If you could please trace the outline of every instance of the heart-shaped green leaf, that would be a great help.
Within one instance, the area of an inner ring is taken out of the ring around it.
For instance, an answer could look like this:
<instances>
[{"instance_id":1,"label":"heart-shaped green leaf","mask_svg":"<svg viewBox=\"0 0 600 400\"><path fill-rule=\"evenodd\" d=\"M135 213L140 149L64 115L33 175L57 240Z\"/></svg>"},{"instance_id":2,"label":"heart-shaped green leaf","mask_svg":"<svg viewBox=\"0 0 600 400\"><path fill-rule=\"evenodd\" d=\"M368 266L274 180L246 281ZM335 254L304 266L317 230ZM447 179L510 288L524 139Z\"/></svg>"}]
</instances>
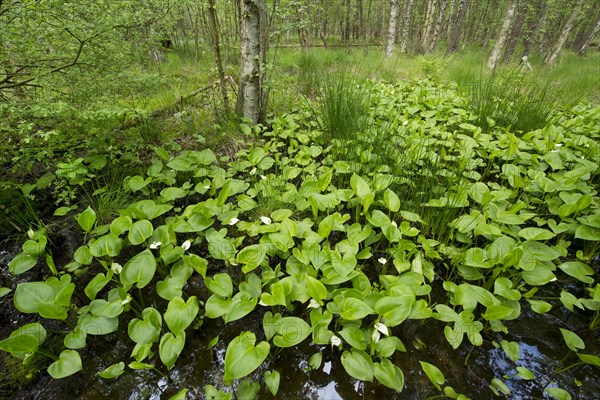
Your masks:
<instances>
[{"instance_id":1,"label":"heart-shaped green leaf","mask_svg":"<svg viewBox=\"0 0 600 400\"><path fill-rule=\"evenodd\" d=\"M353 349L350 351L344 351L341 358L342 364L347 373L354 378L359 380L372 382L374 374L374 365L370 356L362 350Z\"/></svg>"},{"instance_id":2,"label":"heart-shaped green leaf","mask_svg":"<svg viewBox=\"0 0 600 400\"><path fill-rule=\"evenodd\" d=\"M156 269L156 259L150 250L144 250L129 260L123 267L123 269L120 275L121 282L125 285L131 285L136 284L137 288L142 288L149 284L154 276Z\"/></svg>"},{"instance_id":3,"label":"heart-shaped green leaf","mask_svg":"<svg viewBox=\"0 0 600 400\"><path fill-rule=\"evenodd\" d=\"M228 345L225 357L225 367L224 380L230 380L237 379L245 376L249 374L259 367L269 354L270 349L270 345L264 341L255 346L256 338L253 332L242 332L239 336L232 340Z\"/></svg>"},{"instance_id":4,"label":"heart-shaped green leaf","mask_svg":"<svg viewBox=\"0 0 600 400\"><path fill-rule=\"evenodd\" d=\"M159 352L160 358L164 365L170 370L172 369L179 356L185 345L185 332L180 333L176 336L169 332L162 336L159 347Z\"/></svg>"},{"instance_id":5,"label":"heart-shaped green leaf","mask_svg":"<svg viewBox=\"0 0 600 400\"><path fill-rule=\"evenodd\" d=\"M49 366L47 370L50 375L55 379L60 379L72 375L77 372L83 369L81 360L80 356L78 352L74 350L64 350L60 355L58 360L53 363Z\"/></svg>"},{"instance_id":6,"label":"heart-shaped green leaf","mask_svg":"<svg viewBox=\"0 0 600 400\"><path fill-rule=\"evenodd\" d=\"M167 325L172 332L178 335L184 332L187 327L191 324L198 313L199 309L197 298L195 296L191 296L186 303L181 297L177 297L171 300L168 305L167 310L164 314L164 319Z\"/></svg>"}]
</instances>

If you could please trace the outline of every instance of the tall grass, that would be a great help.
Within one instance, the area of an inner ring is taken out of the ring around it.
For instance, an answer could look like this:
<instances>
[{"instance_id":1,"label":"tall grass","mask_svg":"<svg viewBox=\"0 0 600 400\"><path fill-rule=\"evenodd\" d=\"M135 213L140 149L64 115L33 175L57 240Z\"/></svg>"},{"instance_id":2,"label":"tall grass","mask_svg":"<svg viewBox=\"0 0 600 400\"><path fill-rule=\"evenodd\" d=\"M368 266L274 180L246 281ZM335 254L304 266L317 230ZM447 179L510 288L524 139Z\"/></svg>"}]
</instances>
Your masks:
<instances>
[{"instance_id":1,"label":"tall grass","mask_svg":"<svg viewBox=\"0 0 600 400\"><path fill-rule=\"evenodd\" d=\"M474 80L472 84L465 89L477 116L477 124L487 130L496 125L504 127L511 127L513 131L525 133L542 128L550 123L553 112L558 104L550 95L550 82L539 83L535 80L519 73L515 72L494 73L481 76L479 80Z\"/></svg>"},{"instance_id":2,"label":"tall grass","mask_svg":"<svg viewBox=\"0 0 600 400\"><path fill-rule=\"evenodd\" d=\"M319 100L317 112L320 118L321 127L327 142L335 140L346 142L354 138L357 132L363 131L365 127L369 104L369 92L354 78L346 74L332 75L325 78L319 90Z\"/></svg>"}]
</instances>

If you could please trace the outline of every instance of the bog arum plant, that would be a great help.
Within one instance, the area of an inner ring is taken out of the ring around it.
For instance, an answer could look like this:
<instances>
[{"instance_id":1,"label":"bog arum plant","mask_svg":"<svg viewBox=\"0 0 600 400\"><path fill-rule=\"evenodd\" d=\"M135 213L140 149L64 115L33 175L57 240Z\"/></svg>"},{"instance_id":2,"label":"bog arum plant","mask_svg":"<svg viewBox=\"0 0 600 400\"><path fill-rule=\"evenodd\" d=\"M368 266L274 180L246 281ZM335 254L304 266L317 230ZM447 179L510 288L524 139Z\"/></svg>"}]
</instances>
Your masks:
<instances>
[{"instance_id":1,"label":"bog arum plant","mask_svg":"<svg viewBox=\"0 0 600 400\"><path fill-rule=\"evenodd\" d=\"M473 124L477 117L465 109L467 103L449 88L440 88L429 81L390 85L368 81L359 91L368 91L368 134L358 129L343 139L326 142L331 132L319 132L309 112L278 118L262 139L238 153L235 161L220 166L211 150L185 151L174 157L160 149L147 174L129 178L128 188L156 196L129 204L109 223L99 225L94 210L86 209L76 217L84 240L67 265L55 265L46 248L47 232L33 232L8 267L15 276L37 268L46 280L20 283L14 289L13 303L20 312L52 320L65 326L64 347L48 354L53 363L47 372L61 378L87 367L77 351L86 347L89 337L106 335L120 330L131 340L132 354L101 372L105 377L116 378L126 369L175 369L191 334L208 319L219 320L237 332L226 348L223 384L242 379L260 379L271 359L276 359L284 349L311 343L320 352L332 345L344 371L355 380L376 381L396 392L404 388L404 372L395 364L396 354L407 350L397 334L411 321L440 321L440 333L455 350L463 346L482 346L489 335L507 335L509 323L528 308L542 315L557 307L566 313L586 311L592 327L597 328L600 292L593 264L600 242L600 202L596 186L600 172L597 157L584 144L598 140L600 109L563 113L554 125L518 136L506 128L491 127L485 131ZM46 352L44 319L35 326L24 325L0 341L0 349L21 358ZM421 360L422 369L437 389L458 398L438 367ZM597 365L597 356L577 352L577 366ZM579 351L585 348L573 335L563 332L567 344ZM312 356L310 367L321 368L322 356ZM498 379L489 383L498 391L507 384ZM241 327L259 318L259 329ZM271 373L269 389L276 388L277 374ZM514 346L507 341L503 347L514 356ZM205 285L205 291L193 290L199 281Z\"/></svg>"}]
</instances>

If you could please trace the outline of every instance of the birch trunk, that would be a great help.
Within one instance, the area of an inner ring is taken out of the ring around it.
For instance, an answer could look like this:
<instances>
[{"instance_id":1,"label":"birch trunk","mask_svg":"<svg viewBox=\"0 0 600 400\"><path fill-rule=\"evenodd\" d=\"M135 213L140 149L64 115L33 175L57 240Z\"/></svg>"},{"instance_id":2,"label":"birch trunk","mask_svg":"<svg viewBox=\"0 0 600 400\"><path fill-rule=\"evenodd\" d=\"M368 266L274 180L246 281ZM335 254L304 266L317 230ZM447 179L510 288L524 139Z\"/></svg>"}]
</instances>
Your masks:
<instances>
[{"instance_id":1,"label":"birch trunk","mask_svg":"<svg viewBox=\"0 0 600 400\"><path fill-rule=\"evenodd\" d=\"M600 30L600 18L598 18L594 26L594 27L578 51L578 55L584 55L587 50L587 49L596 36Z\"/></svg>"},{"instance_id":2,"label":"birch trunk","mask_svg":"<svg viewBox=\"0 0 600 400\"><path fill-rule=\"evenodd\" d=\"M457 51L461 33L461 29L463 24L470 1L471 0L460 0L458 14L456 18L452 21L450 21L451 27L451 31L449 36L449 40L448 47L446 52L446 56Z\"/></svg>"},{"instance_id":3,"label":"birch trunk","mask_svg":"<svg viewBox=\"0 0 600 400\"><path fill-rule=\"evenodd\" d=\"M547 56L543 62L548 65L553 65L556 61L557 57L565 43L569 34L574 26L576 21L579 14L579 1L575 6L573 11L571 15L567 21L558 39L554 45L551 51Z\"/></svg>"},{"instance_id":4,"label":"birch trunk","mask_svg":"<svg viewBox=\"0 0 600 400\"><path fill-rule=\"evenodd\" d=\"M444 20L445 12L448 2L447 0L443 0L441 5L439 14L436 26L430 41L428 50L431 54L433 52L441 31Z\"/></svg>"},{"instance_id":5,"label":"birch trunk","mask_svg":"<svg viewBox=\"0 0 600 400\"><path fill-rule=\"evenodd\" d=\"M261 111L261 81L260 76L261 72L260 68L261 52L261 27L260 14L261 0L243 0L242 7L241 34L241 52L240 81L236 108L239 115L249 119L254 123L258 122Z\"/></svg>"},{"instance_id":6,"label":"birch trunk","mask_svg":"<svg viewBox=\"0 0 600 400\"><path fill-rule=\"evenodd\" d=\"M517 0L511 0L503 23L501 29L498 39L495 44L489 59L488 60L488 69L495 69L501 52L505 44L514 15L517 3Z\"/></svg>"},{"instance_id":7,"label":"birch trunk","mask_svg":"<svg viewBox=\"0 0 600 400\"><path fill-rule=\"evenodd\" d=\"M407 46L409 30L410 22L413 8L414 0L408 0L405 12L403 19L402 30L402 38L400 46L400 51L404 54L407 50Z\"/></svg>"},{"instance_id":8,"label":"birch trunk","mask_svg":"<svg viewBox=\"0 0 600 400\"><path fill-rule=\"evenodd\" d=\"M436 13L437 4L437 0L430 0L428 4L425 23L424 28L424 33L421 45L424 50L428 48L430 38L432 34L434 27L434 21Z\"/></svg>"},{"instance_id":9,"label":"birch trunk","mask_svg":"<svg viewBox=\"0 0 600 400\"><path fill-rule=\"evenodd\" d=\"M528 3L522 2L518 8L517 15L509 36L508 42L504 53L502 59L502 63L509 62L514 52L516 45L521 37L521 33L525 17L527 13L527 9Z\"/></svg>"},{"instance_id":10,"label":"birch trunk","mask_svg":"<svg viewBox=\"0 0 600 400\"><path fill-rule=\"evenodd\" d=\"M397 25L399 9L399 5L398 0L391 0L390 17L388 32L386 52L386 56L388 59L392 57L393 53L396 35L397 29Z\"/></svg>"}]
</instances>

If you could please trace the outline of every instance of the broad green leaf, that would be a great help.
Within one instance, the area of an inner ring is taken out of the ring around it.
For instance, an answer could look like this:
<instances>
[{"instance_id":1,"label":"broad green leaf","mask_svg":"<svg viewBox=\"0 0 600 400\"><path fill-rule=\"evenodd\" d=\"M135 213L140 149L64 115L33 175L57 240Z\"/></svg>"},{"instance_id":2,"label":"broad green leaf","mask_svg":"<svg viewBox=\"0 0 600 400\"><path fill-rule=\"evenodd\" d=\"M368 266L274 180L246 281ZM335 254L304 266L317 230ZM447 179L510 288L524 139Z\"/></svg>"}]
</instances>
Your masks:
<instances>
[{"instance_id":1,"label":"broad green leaf","mask_svg":"<svg viewBox=\"0 0 600 400\"><path fill-rule=\"evenodd\" d=\"M548 387L543 391L549 394L553 397L558 400L571 400L571 395L565 390L560 388L554 387Z\"/></svg>"},{"instance_id":2,"label":"broad green leaf","mask_svg":"<svg viewBox=\"0 0 600 400\"><path fill-rule=\"evenodd\" d=\"M97 316L89 314L81 315L78 321L78 329L86 335L105 335L117 331L119 319L116 317L111 318L103 316Z\"/></svg>"},{"instance_id":3,"label":"broad green leaf","mask_svg":"<svg viewBox=\"0 0 600 400\"><path fill-rule=\"evenodd\" d=\"M264 260L266 255L264 247L261 245L252 245L244 248L239 252L236 258L239 263L244 264L241 270L245 273L248 273L258 267Z\"/></svg>"},{"instance_id":4,"label":"broad green leaf","mask_svg":"<svg viewBox=\"0 0 600 400\"><path fill-rule=\"evenodd\" d=\"M5 287L0 287L0 298L4 297L5 296L11 292L12 292L12 289Z\"/></svg>"},{"instance_id":5,"label":"broad green leaf","mask_svg":"<svg viewBox=\"0 0 600 400\"><path fill-rule=\"evenodd\" d=\"M387 358L383 358L379 363L375 363L374 374L378 381L384 385L388 387L393 389L398 392L401 392L404 386L404 376L401 369L395 365Z\"/></svg>"},{"instance_id":6,"label":"broad green leaf","mask_svg":"<svg viewBox=\"0 0 600 400\"><path fill-rule=\"evenodd\" d=\"M559 328L562 334L563 338L569 349L575 352L585 349L585 344L581 338L575 333L563 328Z\"/></svg>"},{"instance_id":7,"label":"broad green leaf","mask_svg":"<svg viewBox=\"0 0 600 400\"><path fill-rule=\"evenodd\" d=\"M9 270L11 274L16 275L21 274L29 270L34 267L37 263L37 257L23 252L18 254L13 259L9 264Z\"/></svg>"},{"instance_id":8,"label":"broad green leaf","mask_svg":"<svg viewBox=\"0 0 600 400\"><path fill-rule=\"evenodd\" d=\"M225 366L224 379L227 380L239 379L249 374L255 370L261 365L268 355L270 350L270 345L264 341L255 346L256 338L253 332L242 332L239 336L232 340L228 345L225 357Z\"/></svg>"},{"instance_id":9,"label":"broad green leaf","mask_svg":"<svg viewBox=\"0 0 600 400\"><path fill-rule=\"evenodd\" d=\"M240 381L237 386L236 391L236 398L239 399L256 400L258 393L260 389L260 384L257 382L252 382L250 378L247 378Z\"/></svg>"},{"instance_id":10,"label":"broad green leaf","mask_svg":"<svg viewBox=\"0 0 600 400\"><path fill-rule=\"evenodd\" d=\"M317 352L310 357L309 362L310 367L314 370L316 370L320 368L322 363L322 357L323 357L321 352Z\"/></svg>"},{"instance_id":11,"label":"broad green leaf","mask_svg":"<svg viewBox=\"0 0 600 400\"><path fill-rule=\"evenodd\" d=\"M517 372L519 377L524 380L533 380L535 379L535 375L528 369L524 367L516 367Z\"/></svg>"},{"instance_id":12,"label":"broad green leaf","mask_svg":"<svg viewBox=\"0 0 600 400\"><path fill-rule=\"evenodd\" d=\"M90 232L93 227L96 220L96 213L89 205L78 217L78 222L80 226L86 233Z\"/></svg>"},{"instance_id":13,"label":"broad green leaf","mask_svg":"<svg viewBox=\"0 0 600 400\"><path fill-rule=\"evenodd\" d=\"M84 292L90 300L94 300L96 296L111 280L114 273L110 270L105 276L103 273L99 273L85 286Z\"/></svg>"},{"instance_id":14,"label":"broad green leaf","mask_svg":"<svg viewBox=\"0 0 600 400\"><path fill-rule=\"evenodd\" d=\"M580 360L585 363L591 365L598 367L600 367L600 357L595 355L578 353L579 354L577 354Z\"/></svg>"},{"instance_id":15,"label":"broad green leaf","mask_svg":"<svg viewBox=\"0 0 600 400\"><path fill-rule=\"evenodd\" d=\"M205 283L208 289L213 293L219 296L224 297L230 297L233 292L233 285L231 279L229 275L225 273L221 273L215 275L213 279L208 277L205 279Z\"/></svg>"},{"instance_id":16,"label":"broad green leaf","mask_svg":"<svg viewBox=\"0 0 600 400\"><path fill-rule=\"evenodd\" d=\"M519 231L519 236L527 240L533 240L542 241L550 239L556 236L554 233L546 229L532 227L528 227L523 229Z\"/></svg>"},{"instance_id":17,"label":"broad green leaf","mask_svg":"<svg viewBox=\"0 0 600 400\"><path fill-rule=\"evenodd\" d=\"M276 396L279 388L280 382L280 373L276 370L272 370L274 371L266 371L264 375L265 381L265 383L267 387L273 396Z\"/></svg>"},{"instance_id":18,"label":"broad green leaf","mask_svg":"<svg viewBox=\"0 0 600 400\"><path fill-rule=\"evenodd\" d=\"M198 313L199 309L197 298L194 296L190 296L186 302L181 297L177 297L171 300L168 305L167 310L164 314L164 320L171 331L177 335L181 335L190 324L191 324Z\"/></svg>"},{"instance_id":19,"label":"broad green leaf","mask_svg":"<svg viewBox=\"0 0 600 400\"><path fill-rule=\"evenodd\" d=\"M374 307L376 313L382 316L385 320L385 324L389 327L397 326L398 325L406 320L410 314L412 306L415 302L415 297L412 293L408 295L396 296L386 296L377 301Z\"/></svg>"},{"instance_id":20,"label":"broad green leaf","mask_svg":"<svg viewBox=\"0 0 600 400\"><path fill-rule=\"evenodd\" d=\"M594 275L594 272L592 268L586 264L576 261L572 261L563 263L558 266L562 271L571 276L585 283L590 284L594 283L594 278L590 277Z\"/></svg>"},{"instance_id":21,"label":"broad green leaf","mask_svg":"<svg viewBox=\"0 0 600 400\"><path fill-rule=\"evenodd\" d=\"M511 391L509 387L501 380L497 378L493 378L491 382L490 388L498 395L498 391L503 394L506 395L510 395Z\"/></svg>"},{"instance_id":22,"label":"broad green leaf","mask_svg":"<svg viewBox=\"0 0 600 400\"><path fill-rule=\"evenodd\" d=\"M527 301L529 302L531 307L533 311L539 314L544 314L553 308L551 304L541 300L536 300L528 299Z\"/></svg>"},{"instance_id":23,"label":"broad green leaf","mask_svg":"<svg viewBox=\"0 0 600 400\"><path fill-rule=\"evenodd\" d=\"M229 304L228 303L227 309L223 317L225 323L237 320L247 315L255 309L257 302L257 298L250 297L248 293L242 292L238 292L233 298Z\"/></svg>"},{"instance_id":24,"label":"broad green leaf","mask_svg":"<svg viewBox=\"0 0 600 400\"><path fill-rule=\"evenodd\" d=\"M516 342L510 342L506 340L502 340L501 345L501 346L504 351L509 357L513 362L517 363L520 357L519 344Z\"/></svg>"},{"instance_id":25,"label":"broad green leaf","mask_svg":"<svg viewBox=\"0 0 600 400\"><path fill-rule=\"evenodd\" d=\"M107 255L111 257L115 257L119 255L121 251L122 245L122 240L118 237L111 233L102 236L89 244L89 249L92 256L97 257L102 257Z\"/></svg>"},{"instance_id":26,"label":"broad green leaf","mask_svg":"<svg viewBox=\"0 0 600 400\"><path fill-rule=\"evenodd\" d=\"M58 360L51 364L47 369L49 374L55 379L60 379L71 375L83 369L81 360L80 356L78 352L74 350L64 350L60 355Z\"/></svg>"},{"instance_id":27,"label":"broad green leaf","mask_svg":"<svg viewBox=\"0 0 600 400\"><path fill-rule=\"evenodd\" d=\"M392 190L388 189L387 188L383 195L383 198L387 208L392 212L395 212L399 211L400 207L400 200L398 196Z\"/></svg>"},{"instance_id":28,"label":"broad green leaf","mask_svg":"<svg viewBox=\"0 0 600 400\"><path fill-rule=\"evenodd\" d=\"M285 317L277 320L276 333L273 339L274 345L285 348L286 347L293 347L305 340L312 332L310 325L300 318L296 317Z\"/></svg>"},{"instance_id":29,"label":"broad green leaf","mask_svg":"<svg viewBox=\"0 0 600 400\"><path fill-rule=\"evenodd\" d=\"M261 294L261 302L268 306L274 306L279 305L286 306L286 298L284 286L280 282L276 282L271 284L270 289L270 293L265 293L267 292Z\"/></svg>"},{"instance_id":30,"label":"broad green leaf","mask_svg":"<svg viewBox=\"0 0 600 400\"><path fill-rule=\"evenodd\" d=\"M352 377L359 380L372 382L375 368L371 357L363 351L355 349L350 350L352 351L344 351L341 357L342 364L347 373Z\"/></svg>"},{"instance_id":31,"label":"broad green leaf","mask_svg":"<svg viewBox=\"0 0 600 400\"><path fill-rule=\"evenodd\" d=\"M36 336L28 333L23 333L15 335L13 331L10 337L0 341L0 350L10 353L14 358L24 359L36 352L40 344L41 344Z\"/></svg>"},{"instance_id":32,"label":"broad green leaf","mask_svg":"<svg viewBox=\"0 0 600 400\"><path fill-rule=\"evenodd\" d=\"M429 363L423 361L419 361L420 364L423 370L426 374L432 383L433 383L437 390L441 390L441 385L445 384L445 378L442 372L435 366Z\"/></svg>"},{"instance_id":33,"label":"broad green leaf","mask_svg":"<svg viewBox=\"0 0 600 400\"><path fill-rule=\"evenodd\" d=\"M356 174L354 173L350 180L350 185L354 192L359 198L363 198L370 194L372 191L371 189L365 180Z\"/></svg>"},{"instance_id":34,"label":"broad green leaf","mask_svg":"<svg viewBox=\"0 0 600 400\"><path fill-rule=\"evenodd\" d=\"M125 364L124 362L120 362L110 366L103 370L98 372L99 376L105 379L113 379L123 374L124 372Z\"/></svg>"},{"instance_id":35,"label":"broad green leaf","mask_svg":"<svg viewBox=\"0 0 600 400\"><path fill-rule=\"evenodd\" d=\"M360 350L366 350L367 346L366 341L366 336L363 330L359 328L352 326L348 326L343 329L337 333L340 336L349 344L354 348Z\"/></svg>"},{"instance_id":36,"label":"broad green leaf","mask_svg":"<svg viewBox=\"0 0 600 400\"><path fill-rule=\"evenodd\" d=\"M153 227L151 222L145 219L134 222L131 227L128 234L128 238L131 244L136 245L143 243L152 236L153 232Z\"/></svg>"},{"instance_id":37,"label":"broad green leaf","mask_svg":"<svg viewBox=\"0 0 600 400\"><path fill-rule=\"evenodd\" d=\"M119 236L125 232L129 231L133 224L132 218L126 215L122 215L111 222L110 226L110 230L113 235Z\"/></svg>"},{"instance_id":38,"label":"broad green leaf","mask_svg":"<svg viewBox=\"0 0 600 400\"><path fill-rule=\"evenodd\" d=\"M161 360L168 370L171 370L173 367L185 345L185 332L181 332L176 336L169 332L162 336L159 346L159 355ZM166 315L165 318L166 321Z\"/></svg>"},{"instance_id":39,"label":"broad green leaf","mask_svg":"<svg viewBox=\"0 0 600 400\"><path fill-rule=\"evenodd\" d=\"M151 307L145 308L142 313L142 319L135 318L131 320L128 325L128 335L134 342L141 345L156 342L160 336L162 321L161 314L155 309Z\"/></svg>"},{"instance_id":40,"label":"broad green leaf","mask_svg":"<svg viewBox=\"0 0 600 400\"><path fill-rule=\"evenodd\" d=\"M137 288L142 288L149 284L154 276L156 269L156 259L150 250L144 250L144 251L136 255L127 262L123 267L120 277L121 282L125 285L131 285L136 284Z\"/></svg>"},{"instance_id":41,"label":"broad green leaf","mask_svg":"<svg viewBox=\"0 0 600 400\"><path fill-rule=\"evenodd\" d=\"M366 304L362 301L358 299L349 297L342 300L340 310L341 317L348 320L358 320L362 319L368 315L373 313L373 309L372 309Z\"/></svg>"}]
</instances>

